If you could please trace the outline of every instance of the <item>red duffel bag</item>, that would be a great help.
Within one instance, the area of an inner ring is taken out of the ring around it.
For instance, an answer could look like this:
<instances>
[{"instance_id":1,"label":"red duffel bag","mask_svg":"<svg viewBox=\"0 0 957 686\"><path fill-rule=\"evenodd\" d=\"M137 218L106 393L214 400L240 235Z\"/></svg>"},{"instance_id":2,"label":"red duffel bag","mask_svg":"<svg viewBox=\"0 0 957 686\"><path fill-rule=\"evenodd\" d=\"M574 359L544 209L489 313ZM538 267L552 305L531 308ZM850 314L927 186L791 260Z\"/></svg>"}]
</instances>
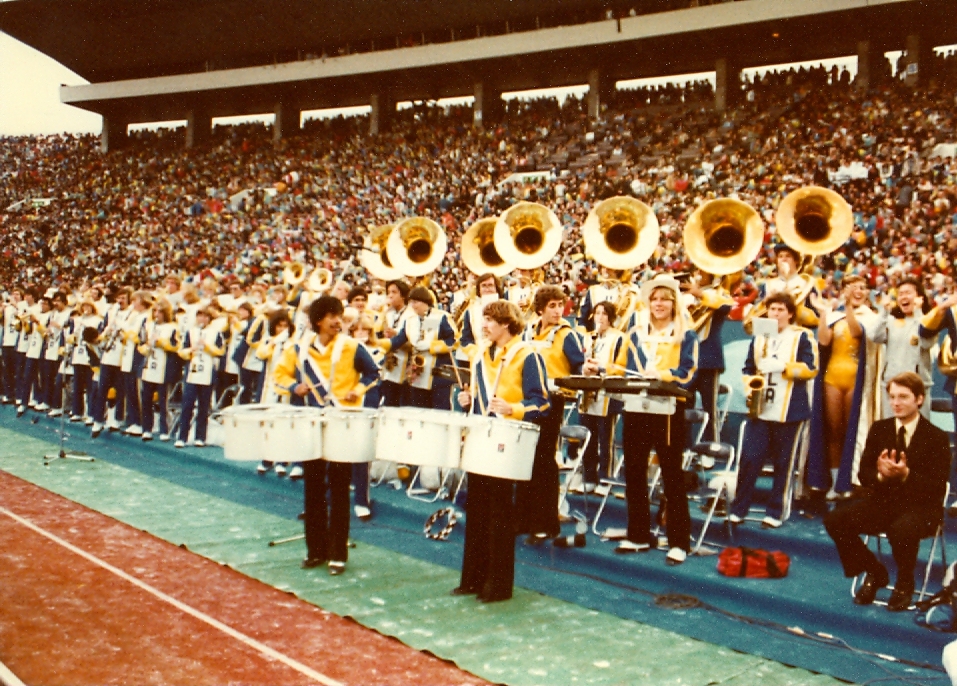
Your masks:
<instances>
[{"instance_id":1,"label":"red duffel bag","mask_svg":"<svg viewBox=\"0 0 957 686\"><path fill-rule=\"evenodd\" d=\"M725 548L719 555L717 569L722 575L733 577L760 578L781 578L787 575L790 562L788 555L780 551L769 552L762 549L753 549L741 547Z\"/></svg>"}]
</instances>

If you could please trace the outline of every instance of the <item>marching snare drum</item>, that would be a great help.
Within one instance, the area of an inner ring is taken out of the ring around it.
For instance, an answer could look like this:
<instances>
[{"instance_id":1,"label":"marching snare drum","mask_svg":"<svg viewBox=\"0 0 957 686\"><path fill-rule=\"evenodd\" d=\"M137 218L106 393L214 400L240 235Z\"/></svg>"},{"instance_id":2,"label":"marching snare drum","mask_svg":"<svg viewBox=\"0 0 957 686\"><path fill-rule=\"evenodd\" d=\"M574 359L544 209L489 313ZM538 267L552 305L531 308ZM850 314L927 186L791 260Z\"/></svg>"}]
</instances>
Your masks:
<instances>
[{"instance_id":1,"label":"marching snare drum","mask_svg":"<svg viewBox=\"0 0 957 686\"><path fill-rule=\"evenodd\" d=\"M467 472L489 476L520 481L527 481L531 479L535 453L541 427L532 423L485 416L469 415L461 464L461 468Z\"/></svg>"},{"instance_id":2,"label":"marching snare drum","mask_svg":"<svg viewBox=\"0 0 957 686\"><path fill-rule=\"evenodd\" d=\"M319 408L301 407L277 404L231 405L221 412L224 429L224 455L226 459L240 461L254 461L265 460L296 462L318 459L322 419Z\"/></svg>"},{"instance_id":3,"label":"marching snare drum","mask_svg":"<svg viewBox=\"0 0 957 686\"><path fill-rule=\"evenodd\" d=\"M380 408L378 432L376 443L376 459L410 465L446 468L459 468L463 431L468 421L468 415L442 410L402 407Z\"/></svg>"},{"instance_id":4,"label":"marching snare drum","mask_svg":"<svg viewBox=\"0 0 957 686\"><path fill-rule=\"evenodd\" d=\"M375 460L376 433L378 420L376 409L357 407L327 407L322 410L323 419L322 430L322 444L320 448L321 458L331 462L363 463Z\"/></svg>"}]
</instances>

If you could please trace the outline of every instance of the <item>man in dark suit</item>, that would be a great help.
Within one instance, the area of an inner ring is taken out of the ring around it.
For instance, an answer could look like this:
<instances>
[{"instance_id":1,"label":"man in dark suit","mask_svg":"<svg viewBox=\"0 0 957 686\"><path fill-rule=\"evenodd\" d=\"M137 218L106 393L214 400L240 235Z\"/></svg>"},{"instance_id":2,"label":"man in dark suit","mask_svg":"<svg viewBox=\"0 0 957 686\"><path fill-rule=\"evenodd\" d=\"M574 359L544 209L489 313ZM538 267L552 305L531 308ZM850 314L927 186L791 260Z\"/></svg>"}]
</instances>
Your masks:
<instances>
[{"instance_id":1,"label":"man in dark suit","mask_svg":"<svg viewBox=\"0 0 957 686\"><path fill-rule=\"evenodd\" d=\"M914 573L921 538L932 535L942 516L942 501L949 472L951 456L947 434L919 415L925 392L922 380L914 372L903 372L889 381L887 387L894 418L876 421L869 431L860 464L859 479L865 490L864 496L832 511L824 519L824 525L836 545L846 577L852 577L866 572L865 580L853 599L856 604L865 605L873 602L879 589L890 580L886 568L861 540L860 534L887 533L897 568L897 580L887 608L895 612L906 610L910 605L914 589Z\"/></svg>"}]
</instances>

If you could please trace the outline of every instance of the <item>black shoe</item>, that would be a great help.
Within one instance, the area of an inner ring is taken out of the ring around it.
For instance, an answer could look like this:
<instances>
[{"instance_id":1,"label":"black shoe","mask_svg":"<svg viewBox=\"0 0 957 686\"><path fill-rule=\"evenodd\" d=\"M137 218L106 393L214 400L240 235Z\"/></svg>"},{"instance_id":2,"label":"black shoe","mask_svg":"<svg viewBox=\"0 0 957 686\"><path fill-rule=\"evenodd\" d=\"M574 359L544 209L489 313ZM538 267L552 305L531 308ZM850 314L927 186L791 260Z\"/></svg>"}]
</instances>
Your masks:
<instances>
[{"instance_id":1,"label":"black shoe","mask_svg":"<svg viewBox=\"0 0 957 686\"><path fill-rule=\"evenodd\" d=\"M903 584L897 583L892 593L887 605L887 610L891 612L902 612L910 609L912 602L914 590L913 584Z\"/></svg>"},{"instance_id":2,"label":"black shoe","mask_svg":"<svg viewBox=\"0 0 957 686\"><path fill-rule=\"evenodd\" d=\"M482 593L477 596L478 601L485 604L506 601L512 598L511 591L506 594L502 593L496 594L486 594Z\"/></svg>"},{"instance_id":3,"label":"black shoe","mask_svg":"<svg viewBox=\"0 0 957 686\"><path fill-rule=\"evenodd\" d=\"M876 574L868 572L861 586L857 591L854 597L854 603L858 605L868 605L873 603L876 597L877 592L888 584L889 578L886 571L882 567L881 572Z\"/></svg>"},{"instance_id":4,"label":"black shoe","mask_svg":"<svg viewBox=\"0 0 957 686\"><path fill-rule=\"evenodd\" d=\"M474 590L467 587L460 586L451 590L450 595L455 596L476 595L480 592L478 590Z\"/></svg>"},{"instance_id":5,"label":"black shoe","mask_svg":"<svg viewBox=\"0 0 957 686\"><path fill-rule=\"evenodd\" d=\"M301 568L305 569L309 569L318 567L326 564L327 560L322 558L316 558L306 557L301 563Z\"/></svg>"}]
</instances>

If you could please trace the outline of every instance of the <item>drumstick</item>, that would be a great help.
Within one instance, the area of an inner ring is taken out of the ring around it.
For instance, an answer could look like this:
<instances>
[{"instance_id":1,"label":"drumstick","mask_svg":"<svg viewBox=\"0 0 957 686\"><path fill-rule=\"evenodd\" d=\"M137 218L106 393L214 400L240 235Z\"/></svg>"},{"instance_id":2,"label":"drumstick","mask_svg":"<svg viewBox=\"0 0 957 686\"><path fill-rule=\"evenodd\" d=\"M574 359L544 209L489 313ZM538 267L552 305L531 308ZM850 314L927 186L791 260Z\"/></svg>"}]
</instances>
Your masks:
<instances>
[{"instance_id":1,"label":"drumstick","mask_svg":"<svg viewBox=\"0 0 957 686\"><path fill-rule=\"evenodd\" d=\"M612 368L624 371L626 376L640 378L653 378L642 372L631 370L626 367L613 363L609 365L609 368Z\"/></svg>"},{"instance_id":2,"label":"drumstick","mask_svg":"<svg viewBox=\"0 0 957 686\"><path fill-rule=\"evenodd\" d=\"M457 383L460 388L464 388L461 377L459 369L454 354L450 355L452 363L453 370L456 378Z\"/></svg>"},{"instance_id":3,"label":"drumstick","mask_svg":"<svg viewBox=\"0 0 957 686\"><path fill-rule=\"evenodd\" d=\"M326 403L317 391L326 390L320 385L315 385L304 381L300 382L306 385L308 390L313 392L315 398L321 406L325 406ZM307 378L299 356L297 354L296 359L297 367L303 380ZM326 393L333 405L337 407L341 405L329 389Z\"/></svg>"}]
</instances>

